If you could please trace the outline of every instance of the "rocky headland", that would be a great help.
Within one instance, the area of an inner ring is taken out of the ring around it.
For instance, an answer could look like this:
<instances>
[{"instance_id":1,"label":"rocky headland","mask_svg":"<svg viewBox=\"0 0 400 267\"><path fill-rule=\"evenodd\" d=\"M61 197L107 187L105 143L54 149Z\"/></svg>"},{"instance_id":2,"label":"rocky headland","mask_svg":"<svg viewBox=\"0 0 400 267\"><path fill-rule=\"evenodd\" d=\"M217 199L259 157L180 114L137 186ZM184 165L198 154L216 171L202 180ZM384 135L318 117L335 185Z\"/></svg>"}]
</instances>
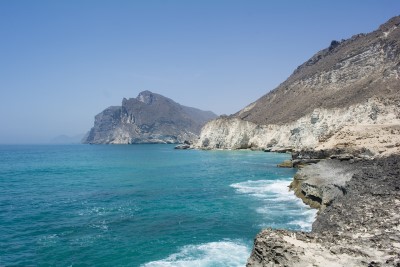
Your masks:
<instances>
[{"instance_id":1,"label":"rocky headland","mask_svg":"<svg viewBox=\"0 0 400 267\"><path fill-rule=\"evenodd\" d=\"M194 108L181 105L166 97L149 91L143 91L135 98L128 99L124 98L121 106L111 106L95 116L94 126L82 140L83 143L96 144L122 144L145 143L175 143L192 142L197 139L201 128L206 122L217 117L215 114L209 111L204 111Z\"/></svg>"},{"instance_id":2,"label":"rocky headland","mask_svg":"<svg viewBox=\"0 0 400 267\"><path fill-rule=\"evenodd\" d=\"M289 188L307 204L320 210L310 232L295 232L284 230L266 229L257 235L247 266L395 266L400 267L400 148L400 15L380 26L376 31L366 34L358 34L346 40L332 41L329 47L317 53L309 60L297 68L290 77L275 89L235 114L218 118L207 123L202 129L200 137L193 146L200 149L250 149L292 153L292 161L282 163L280 167L295 167L300 168Z\"/></svg>"}]
</instances>

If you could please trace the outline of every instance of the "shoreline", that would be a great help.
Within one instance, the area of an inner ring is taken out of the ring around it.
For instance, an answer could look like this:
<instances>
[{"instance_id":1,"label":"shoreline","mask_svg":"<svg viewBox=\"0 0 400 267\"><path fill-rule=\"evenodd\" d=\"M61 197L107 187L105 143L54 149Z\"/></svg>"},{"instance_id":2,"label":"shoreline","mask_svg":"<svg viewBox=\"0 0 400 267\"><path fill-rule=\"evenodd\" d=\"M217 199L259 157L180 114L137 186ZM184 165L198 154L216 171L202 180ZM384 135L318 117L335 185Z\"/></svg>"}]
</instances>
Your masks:
<instances>
[{"instance_id":1,"label":"shoreline","mask_svg":"<svg viewBox=\"0 0 400 267\"><path fill-rule=\"evenodd\" d=\"M290 187L303 202L319 210L310 232L299 232L283 230L264 229L256 236L251 254L246 267L265 266L362 266L380 267L387 266L400 266L400 215L395 213L400 209L400 155L395 155L377 159L369 159L342 155L342 159L329 159L320 159L318 163L306 166L297 172ZM293 153L293 161L297 160L302 153ZM307 160L312 159L316 152L312 152L306 156Z\"/></svg>"}]
</instances>

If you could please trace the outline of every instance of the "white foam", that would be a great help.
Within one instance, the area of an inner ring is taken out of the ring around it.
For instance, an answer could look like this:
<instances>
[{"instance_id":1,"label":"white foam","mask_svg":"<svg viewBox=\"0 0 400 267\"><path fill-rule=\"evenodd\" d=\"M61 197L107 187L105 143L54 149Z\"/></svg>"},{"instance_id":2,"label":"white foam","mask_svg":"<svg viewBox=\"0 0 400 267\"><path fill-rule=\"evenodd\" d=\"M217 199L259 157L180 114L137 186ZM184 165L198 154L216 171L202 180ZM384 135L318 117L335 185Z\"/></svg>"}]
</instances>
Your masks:
<instances>
[{"instance_id":1,"label":"white foam","mask_svg":"<svg viewBox=\"0 0 400 267\"><path fill-rule=\"evenodd\" d=\"M295 193L289 191L289 187L291 179L286 180L258 180L256 181L250 180L243 182L232 184L230 186L236 189L237 192L243 194L247 194L260 200L261 205L255 209L257 213L263 214L270 217L272 215L284 212L291 213L293 209L288 210L287 206L290 202L299 208L294 210L300 219L288 222L288 225L297 225L301 230L310 231L316 215L317 210L311 209L307 206L298 198L293 194ZM264 228L266 225L262 225Z\"/></svg>"},{"instance_id":2,"label":"white foam","mask_svg":"<svg viewBox=\"0 0 400 267\"><path fill-rule=\"evenodd\" d=\"M228 241L213 242L197 245L188 245L181 248L178 252L171 255L164 259L147 263L141 266L144 267L196 267L227 266L232 267L245 266L247 258L250 254L250 248L240 242L235 242L227 240Z\"/></svg>"},{"instance_id":3,"label":"white foam","mask_svg":"<svg viewBox=\"0 0 400 267\"><path fill-rule=\"evenodd\" d=\"M295 220L291 222L289 222L289 224L298 226L304 231L310 231L312 227L312 225L315 220L317 214L317 210L315 209L308 209L304 211L303 210L302 214L305 219L303 220Z\"/></svg>"},{"instance_id":4,"label":"white foam","mask_svg":"<svg viewBox=\"0 0 400 267\"><path fill-rule=\"evenodd\" d=\"M290 180L256 180L258 181L247 180L249 181L232 184L230 186L236 189L238 193L249 194L258 198L271 200L276 201L282 201L292 200L296 199L292 192L290 192L288 187L290 184Z\"/></svg>"},{"instance_id":5,"label":"white foam","mask_svg":"<svg viewBox=\"0 0 400 267\"><path fill-rule=\"evenodd\" d=\"M105 220L103 220L96 223L93 223L89 225L91 228L98 229L105 231L108 231L108 227L109 228Z\"/></svg>"}]
</instances>

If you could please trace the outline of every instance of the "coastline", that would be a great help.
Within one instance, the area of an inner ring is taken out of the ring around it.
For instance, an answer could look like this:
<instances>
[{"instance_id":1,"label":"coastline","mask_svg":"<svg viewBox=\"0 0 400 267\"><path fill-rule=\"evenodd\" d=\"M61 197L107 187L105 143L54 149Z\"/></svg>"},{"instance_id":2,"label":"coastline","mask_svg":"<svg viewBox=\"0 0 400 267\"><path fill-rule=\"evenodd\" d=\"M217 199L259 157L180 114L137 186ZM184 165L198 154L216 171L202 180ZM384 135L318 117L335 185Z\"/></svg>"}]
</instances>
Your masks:
<instances>
[{"instance_id":1,"label":"coastline","mask_svg":"<svg viewBox=\"0 0 400 267\"><path fill-rule=\"evenodd\" d=\"M377 159L368 159L343 155L334 159L321 159L318 163L306 166L297 172L290 187L303 202L319 210L311 232L298 232L282 230L265 229L258 234L254 241L254 245L247 267L262 266L373 266L400 266L400 215L395 213L400 209L400 155L394 155ZM312 152L304 158L316 158L316 152ZM293 161L298 160L301 153L293 153Z\"/></svg>"},{"instance_id":2,"label":"coastline","mask_svg":"<svg viewBox=\"0 0 400 267\"><path fill-rule=\"evenodd\" d=\"M295 176L290 186L296 196L319 211L310 233L266 229L257 236L247 266L393 266L400 267L400 216L394 213L400 209L400 119L399 80L400 16L396 16L381 25L373 32L355 35L349 39L331 43L329 47L318 52L294 71L286 80L277 87L236 113L229 116L222 116L209 122L204 126L194 147L204 149L259 149L268 152L292 152L292 160L281 163L279 167L302 168Z\"/></svg>"}]
</instances>

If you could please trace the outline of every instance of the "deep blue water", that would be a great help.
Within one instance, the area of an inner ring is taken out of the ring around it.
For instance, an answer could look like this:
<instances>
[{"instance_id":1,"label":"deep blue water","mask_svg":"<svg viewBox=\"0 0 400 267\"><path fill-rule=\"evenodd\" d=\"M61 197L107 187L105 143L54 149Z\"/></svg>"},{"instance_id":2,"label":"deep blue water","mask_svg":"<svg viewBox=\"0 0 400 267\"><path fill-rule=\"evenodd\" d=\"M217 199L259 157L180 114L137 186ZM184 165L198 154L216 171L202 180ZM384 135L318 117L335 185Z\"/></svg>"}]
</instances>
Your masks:
<instances>
[{"instance_id":1,"label":"deep blue water","mask_svg":"<svg viewBox=\"0 0 400 267\"><path fill-rule=\"evenodd\" d=\"M172 145L19 145L15 146L7 145L0 148L0 265L81 266L244 266L251 249L253 238L264 227L309 230L315 212L307 208L286 189L294 174L294 170L277 168L276 164L288 158L288 154L281 154L247 151L220 151L174 150Z\"/></svg>"}]
</instances>

